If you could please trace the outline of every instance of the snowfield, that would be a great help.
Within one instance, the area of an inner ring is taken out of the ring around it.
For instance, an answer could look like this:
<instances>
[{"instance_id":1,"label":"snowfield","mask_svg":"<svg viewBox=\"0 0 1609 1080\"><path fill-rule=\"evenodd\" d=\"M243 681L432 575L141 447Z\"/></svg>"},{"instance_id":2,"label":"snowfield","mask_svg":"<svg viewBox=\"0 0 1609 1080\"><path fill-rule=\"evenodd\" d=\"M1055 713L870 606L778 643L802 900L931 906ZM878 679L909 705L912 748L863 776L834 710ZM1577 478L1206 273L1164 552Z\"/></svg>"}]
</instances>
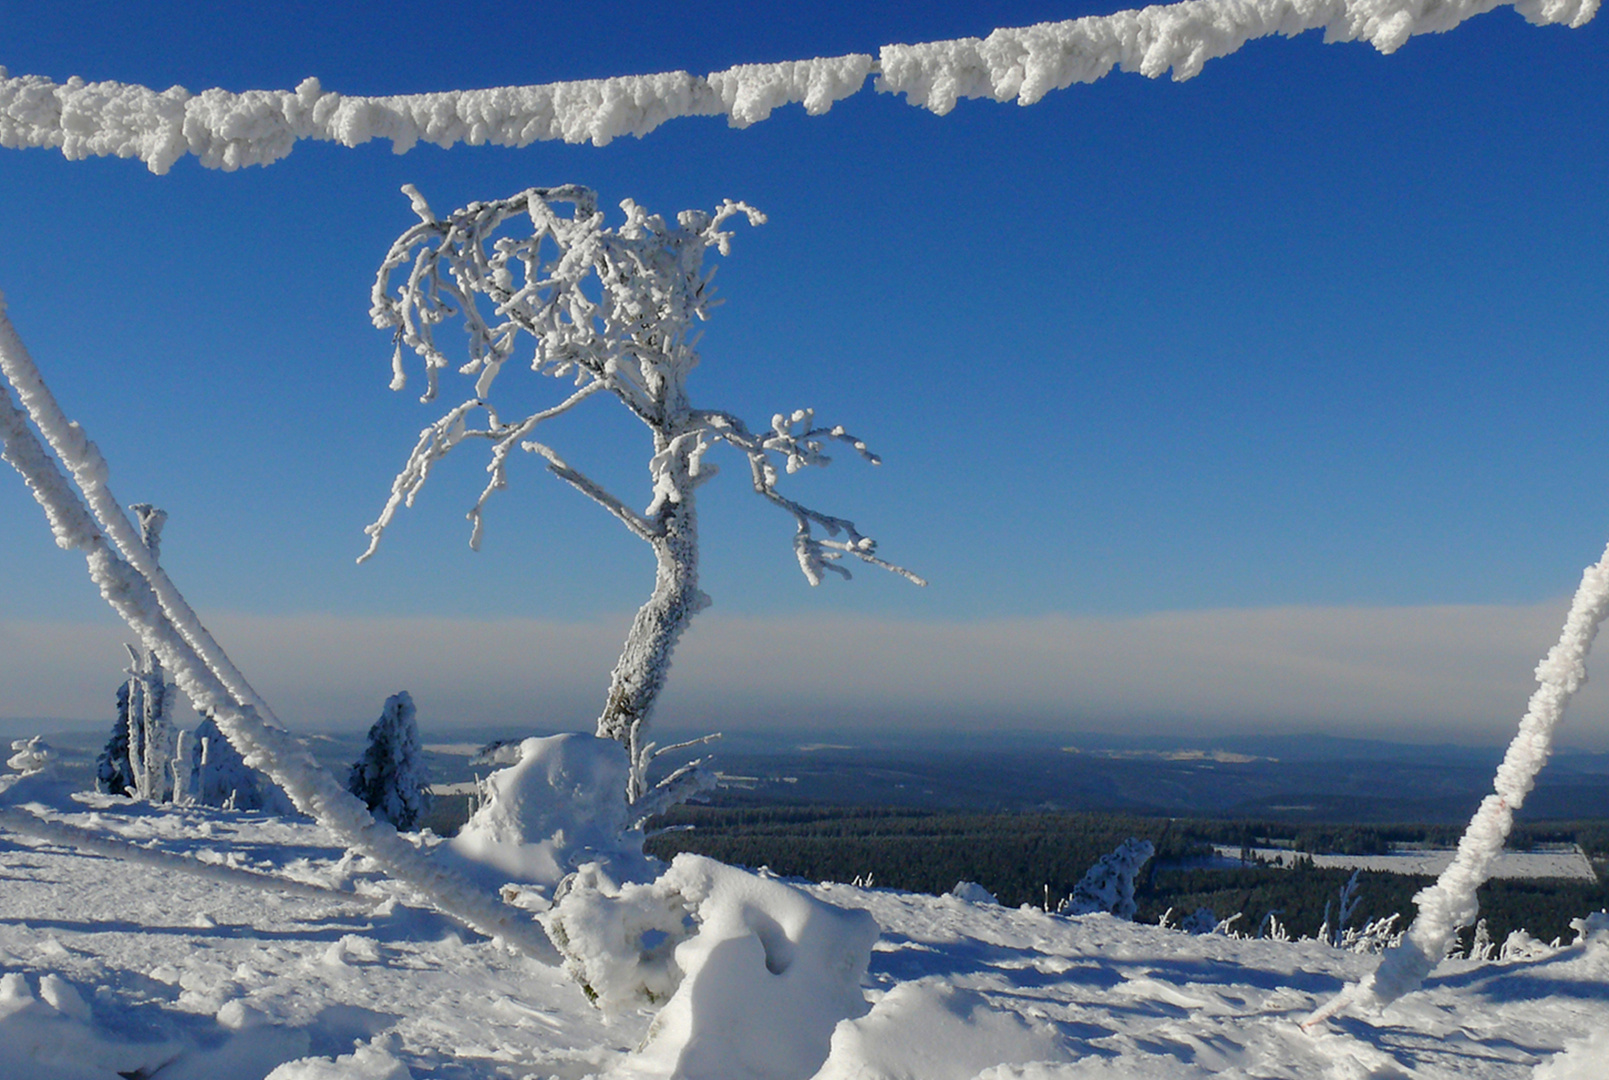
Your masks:
<instances>
[{"instance_id":1,"label":"snowfield","mask_svg":"<svg viewBox=\"0 0 1609 1080\"><path fill-rule=\"evenodd\" d=\"M278 1080L665 1076L651 1056L637 1054L657 1010L650 1005L600 1012L566 972L520 956L409 903L407 894L316 824L229 811L149 806L110 796L80 795L46 816L173 853L289 877L355 894L352 899L282 895L8 837L0 846L0 1073L21 1080L114 1080L118 1077ZM1378 959L1320 945L1192 934L1092 915L1071 918L963 900L831 884L799 886L817 901L869 913L881 928L863 986L869 1012L838 1023L812 1060L776 1060L769 1071L684 1074L927 1080L1119 1078L1569 1078L1604 1077L1609 1046L1602 1033L1609 1025L1609 932L1556 948L1534 945L1497 962L1446 961L1416 993L1371 1016L1342 1018L1305 1033L1298 1022ZM730 986L723 1007L736 1017L767 988Z\"/></svg>"},{"instance_id":2,"label":"snowfield","mask_svg":"<svg viewBox=\"0 0 1609 1080\"><path fill-rule=\"evenodd\" d=\"M1409 875L1438 876L1451 864L1456 853L1453 849L1403 849L1383 855L1305 854L1282 848L1251 848L1251 854L1275 866L1291 866L1298 856L1311 859L1315 867L1367 870ZM1576 847L1572 850L1503 851L1494 858L1490 873L1491 878L1524 879L1569 879L1594 881L1598 878L1589 859ZM1241 848L1217 844L1215 849L1223 865L1241 865Z\"/></svg>"}]
</instances>

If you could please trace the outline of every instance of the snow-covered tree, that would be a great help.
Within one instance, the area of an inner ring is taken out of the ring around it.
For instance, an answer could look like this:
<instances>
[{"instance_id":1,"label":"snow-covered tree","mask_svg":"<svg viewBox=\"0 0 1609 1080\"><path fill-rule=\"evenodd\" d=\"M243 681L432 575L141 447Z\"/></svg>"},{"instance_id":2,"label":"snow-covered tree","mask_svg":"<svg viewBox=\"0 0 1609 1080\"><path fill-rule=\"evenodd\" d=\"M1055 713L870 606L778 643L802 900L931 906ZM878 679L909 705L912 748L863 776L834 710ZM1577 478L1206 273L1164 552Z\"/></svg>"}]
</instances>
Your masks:
<instances>
[{"instance_id":1,"label":"snow-covered tree","mask_svg":"<svg viewBox=\"0 0 1609 1080\"><path fill-rule=\"evenodd\" d=\"M190 736L188 753L180 752L174 767L184 769L185 781L183 786L191 800L202 805L242 810L259 810L277 814L294 813L294 807L284 792L262 772L247 765L242 755L228 742L213 716L207 716Z\"/></svg>"},{"instance_id":2,"label":"snow-covered tree","mask_svg":"<svg viewBox=\"0 0 1609 1080\"><path fill-rule=\"evenodd\" d=\"M1126 920L1132 920L1136 910L1134 895L1135 879L1139 871L1154 853L1154 844L1148 840L1129 838L1112 852L1104 856L1086 873L1060 908L1063 912L1076 915L1107 912Z\"/></svg>"},{"instance_id":3,"label":"snow-covered tree","mask_svg":"<svg viewBox=\"0 0 1609 1080\"><path fill-rule=\"evenodd\" d=\"M405 690L386 699L381 717L370 727L365 752L350 768L347 789L365 804L376 817L404 830L412 828L428 809L431 799L427 772L423 761L416 720L416 710L410 695Z\"/></svg>"},{"instance_id":4,"label":"snow-covered tree","mask_svg":"<svg viewBox=\"0 0 1609 1080\"><path fill-rule=\"evenodd\" d=\"M794 519L794 551L807 581L817 585L828 572L851 576L840 560L847 555L922 583L913 573L878 558L875 542L846 520L808 508L778 492L779 471L827 464L826 445L840 441L875 465L879 459L841 426L819 425L809 408L774 415L769 428L755 432L731 412L694 407L686 383L698 361L696 328L714 304L704 258L709 247L726 255L732 234L722 227L736 215L758 225L765 217L747 205L727 200L712 213L687 209L671 224L627 199L620 227L607 226L591 189L572 185L549 189L533 188L507 199L471 205L439 220L416 189L405 188L421 221L397 239L380 268L373 293L373 321L396 332L392 388L405 386L404 346L424 359L427 402L437 397L441 370L452 366L475 380L470 394L423 431L370 534L369 558L399 507L412 503L438 459L467 438L491 443L490 480L470 512L472 547L479 547L484 504L506 481L508 457L518 448L545 458L549 471L599 504L652 550L656 564L655 590L635 618L611 678L596 734L623 742L633 761L627 799L636 803L647 794L645 777L656 747L645 736L678 639L709 599L699 588L696 489L716 473L705 454L722 441L745 455L754 490ZM641 513L532 436L541 424L601 394L611 395L648 429L649 497ZM491 400L496 378L524 345L533 371L569 384L556 405L507 418ZM435 329L451 317L461 317L469 339L467 362L451 360L436 346Z\"/></svg>"},{"instance_id":5,"label":"snow-covered tree","mask_svg":"<svg viewBox=\"0 0 1609 1080\"><path fill-rule=\"evenodd\" d=\"M179 734L169 718L171 690L159 659L151 650L127 646L131 659L127 680L117 690L117 715L109 739L96 762L96 791L122 795L153 802L174 801L175 784L171 766L178 756Z\"/></svg>"},{"instance_id":6,"label":"snow-covered tree","mask_svg":"<svg viewBox=\"0 0 1609 1080\"><path fill-rule=\"evenodd\" d=\"M129 686L126 682L117 689L117 712L108 741L96 761L95 791L108 794L134 796L136 789L134 771L130 757Z\"/></svg>"}]
</instances>

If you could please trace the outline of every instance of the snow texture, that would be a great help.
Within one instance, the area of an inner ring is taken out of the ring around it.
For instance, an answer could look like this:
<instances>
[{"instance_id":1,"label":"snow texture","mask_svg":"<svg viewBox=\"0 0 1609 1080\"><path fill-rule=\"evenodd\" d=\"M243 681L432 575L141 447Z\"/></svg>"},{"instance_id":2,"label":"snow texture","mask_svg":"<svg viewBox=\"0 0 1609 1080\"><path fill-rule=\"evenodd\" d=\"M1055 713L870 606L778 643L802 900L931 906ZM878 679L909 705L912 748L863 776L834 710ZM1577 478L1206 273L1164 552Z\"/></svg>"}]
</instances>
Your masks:
<instances>
[{"instance_id":1,"label":"snow texture","mask_svg":"<svg viewBox=\"0 0 1609 1080\"><path fill-rule=\"evenodd\" d=\"M669 1080L642 1048L656 1013L633 1005L611 1013L592 1007L568 974L526 959L407 904L405 891L312 822L83 794L61 807L59 821L188 860L236 858L254 871L388 898L370 911L354 910L351 895L275 896L252 884L185 878L153 865L97 858L57 844L0 843L0 1076L22 1080L117 1080L119 1073L161 1080L258 1080L282 1066L291 1078L409 1074L418 1079ZM855 989L863 1015L838 1017L792 1061L793 1040L774 1040L767 1067L774 1075L940 1079L953 1074L985 1080L1535 1080L1601 1080L1609 1012L1609 917L1583 918L1581 940L1491 962L1450 959L1416 992L1367 1022L1348 1021L1304 1035L1296 1023L1341 985L1361 978L1378 960L1319 944L1184 933L1097 915L1074 918L893 891L772 881L734 871L688 912L702 869L667 880L660 912L713 915L697 938L723 920L748 943L710 949L700 978L754 995L753 1010L772 1009L807 951L780 977L764 969L763 912L786 915L785 905L760 891L770 885L883 927ZM787 1021L786 1013L760 1016L756 1042ZM697 927L691 923L667 953L670 968ZM785 940L797 922L778 916Z\"/></svg>"},{"instance_id":2,"label":"snow texture","mask_svg":"<svg viewBox=\"0 0 1609 1080\"><path fill-rule=\"evenodd\" d=\"M1084 876L1067 899L1063 908L1067 914L1078 915L1105 912L1130 921L1136 910L1134 896L1135 876L1154 853L1154 845L1148 840L1130 838L1122 843L1116 850L1102 857Z\"/></svg>"},{"instance_id":3,"label":"snow texture","mask_svg":"<svg viewBox=\"0 0 1609 1080\"><path fill-rule=\"evenodd\" d=\"M298 140L311 139L353 146L384 138L401 154L419 143L524 146L541 139L604 145L623 135L643 136L671 119L725 115L733 128L757 123L785 104L802 104L811 116L827 112L838 100L859 92L874 71L879 89L944 115L964 96L1032 104L1050 91L1098 79L1117 68L1154 78L1170 70L1180 80L1197 75L1207 60L1228 55L1252 39L1322 29L1328 42L1366 40L1384 53L1395 52L1411 35L1445 31L1503 4L1498 0L1187 0L1178 3L1026 27L997 29L987 37L882 47L877 58L861 54L735 67L700 77L684 71L528 86L377 97L342 95L308 77L295 90L207 91L197 94L176 86L160 92L142 86L74 78L61 85L40 76L9 76L0 67L0 147L55 147L71 160L103 155L138 159L159 175L188 153L207 167L229 170L274 162L287 155ZM1531 23L1582 26L1596 14L1599 0L1514 0L1512 5Z\"/></svg>"},{"instance_id":4,"label":"snow texture","mask_svg":"<svg viewBox=\"0 0 1609 1080\"><path fill-rule=\"evenodd\" d=\"M27 415L13 403L10 390L0 383L0 458L17 469L46 514L59 547L84 551L91 578L111 606L140 637L142 644L165 663L200 714L211 715L248 764L265 770L301 811L315 818L351 848L372 858L400 881L407 882L444 912L539 959L557 963L559 957L537 925L466 880L431 862L342 788L299 741L275 722L271 711L229 659L169 579L107 485L108 465L80 426L67 420L11 323L0 296L0 373L28 410ZM81 499L27 424L30 418L72 474Z\"/></svg>"},{"instance_id":5,"label":"snow texture","mask_svg":"<svg viewBox=\"0 0 1609 1080\"><path fill-rule=\"evenodd\" d=\"M1042 1020L1029 1020L1018 1013L993 1007L982 994L949 986L942 978L927 977L898 985L879 1000L866 1017L841 1021L833 1032L828 1060L812 1080L971 1080L992 1066L1066 1061L1067 1055L1051 1025Z\"/></svg>"},{"instance_id":6,"label":"snow texture","mask_svg":"<svg viewBox=\"0 0 1609 1080\"><path fill-rule=\"evenodd\" d=\"M1485 797L1466 829L1454 859L1437 881L1414 897L1418 913L1401 943L1384 954L1378 969L1307 1018L1310 1027L1356 1004L1366 1008L1383 1006L1418 988L1443 957L1459 929L1474 924L1478 911L1477 889L1490 877L1491 869L1512 828L1513 820L1551 754L1555 734L1570 701L1587 679L1586 663L1594 640L1609 609L1609 551L1608 547L1600 561L1584 570L1559 639L1535 670L1539 685L1494 778L1494 793Z\"/></svg>"},{"instance_id":7,"label":"snow texture","mask_svg":"<svg viewBox=\"0 0 1609 1080\"><path fill-rule=\"evenodd\" d=\"M423 760L414 704L410 695L406 691L390 696L384 704L382 715L369 730L368 743L360 759L351 766L346 787L379 819L390 823L400 830L411 830L430 805L429 778Z\"/></svg>"}]
</instances>

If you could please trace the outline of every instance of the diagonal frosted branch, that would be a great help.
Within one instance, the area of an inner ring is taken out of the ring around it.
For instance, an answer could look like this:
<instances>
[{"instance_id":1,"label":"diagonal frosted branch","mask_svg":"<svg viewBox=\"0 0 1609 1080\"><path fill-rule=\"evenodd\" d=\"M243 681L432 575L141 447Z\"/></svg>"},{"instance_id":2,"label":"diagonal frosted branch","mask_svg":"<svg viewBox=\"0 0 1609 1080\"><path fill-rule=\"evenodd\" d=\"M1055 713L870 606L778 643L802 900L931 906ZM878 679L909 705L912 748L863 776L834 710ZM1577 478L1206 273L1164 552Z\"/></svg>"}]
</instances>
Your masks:
<instances>
[{"instance_id":1,"label":"diagonal frosted branch","mask_svg":"<svg viewBox=\"0 0 1609 1080\"><path fill-rule=\"evenodd\" d=\"M1598 631L1609 612L1609 551L1608 547L1599 562L1585 569L1557 642L1536 668L1537 686L1494 778L1494 793L1485 797L1466 829L1453 860L1433 884L1413 897L1419 912L1400 944L1385 952L1376 970L1356 984L1351 984L1302 1023L1308 1029L1355 1006L1379 1008L1417 989L1443 957L1457 930L1474 922L1478 909L1477 889L1490 877L1491 867L1512 829L1514 813L1520 809L1551 754L1555 734L1572 697L1587 681L1586 663Z\"/></svg>"},{"instance_id":2,"label":"diagonal frosted branch","mask_svg":"<svg viewBox=\"0 0 1609 1080\"><path fill-rule=\"evenodd\" d=\"M662 530L654 524L644 519L617 497L587 476L566 463L554 450L544 444L527 440L521 448L546 458L550 471L596 502L619 520L636 536L650 542L660 538Z\"/></svg>"},{"instance_id":3,"label":"diagonal frosted branch","mask_svg":"<svg viewBox=\"0 0 1609 1080\"><path fill-rule=\"evenodd\" d=\"M821 452L824 441L845 442L872 465L880 464L880 459L859 439L840 426L813 427L813 410L798 410L790 415L774 415L771 432L756 436L738 416L720 410L702 410L695 414L714 436L744 452L749 461L754 491L794 517L797 527L793 545L803 573L812 585L819 585L829 571L847 579L851 573L838 562L846 554L923 586L926 580L907 569L877 557L875 540L860 533L853 521L820 512L787 497L775 490L779 477L768 455L776 454L784 458L788 473L809 466L825 466L832 460ZM813 530L819 526L829 537L846 536L844 541L818 538Z\"/></svg>"},{"instance_id":4,"label":"diagonal frosted branch","mask_svg":"<svg viewBox=\"0 0 1609 1080\"><path fill-rule=\"evenodd\" d=\"M491 494L506 487L506 459L522 438L542 423L567 412L607 386L595 378L556 405L527 417L514 425L500 425L494 407L478 398L465 401L423 430L413 451L394 480L386 503L376 521L364 529L371 542L357 560L360 564L375 554L385 531L390 525L399 509L412 506L414 499L425 484L434 465L465 438L491 439L494 443L492 459L487 468L492 477L467 515L472 524L470 547L478 551L480 545L482 511ZM483 430L468 428L466 417L476 409L484 409L488 415L488 428Z\"/></svg>"},{"instance_id":5,"label":"diagonal frosted branch","mask_svg":"<svg viewBox=\"0 0 1609 1080\"><path fill-rule=\"evenodd\" d=\"M200 640L222 653L137 536L106 486L106 464L78 427L63 417L6 314L0 297L0 371L34 409L35 423L61 440L63 461L71 468L84 498L73 492L55 460L42 447L4 384L0 382L0 458L16 468L46 512L60 546L83 551L92 579L110 605L161 660L201 714L211 713L225 735L250 765L265 772L285 790L299 810L315 818L352 849L373 858L391 876L417 890L437 908L481 933L502 938L531 957L553 964L560 958L538 925L459 876L430 861L342 787L289 732L271 722L272 712L229 685L228 673L244 687L245 682L226 657L215 661L193 643ZM107 536L119 522L133 537L125 559L112 550ZM89 509L109 505L110 509L96 526ZM171 594L164 600L157 586Z\"/></svg>"}]
</instances>

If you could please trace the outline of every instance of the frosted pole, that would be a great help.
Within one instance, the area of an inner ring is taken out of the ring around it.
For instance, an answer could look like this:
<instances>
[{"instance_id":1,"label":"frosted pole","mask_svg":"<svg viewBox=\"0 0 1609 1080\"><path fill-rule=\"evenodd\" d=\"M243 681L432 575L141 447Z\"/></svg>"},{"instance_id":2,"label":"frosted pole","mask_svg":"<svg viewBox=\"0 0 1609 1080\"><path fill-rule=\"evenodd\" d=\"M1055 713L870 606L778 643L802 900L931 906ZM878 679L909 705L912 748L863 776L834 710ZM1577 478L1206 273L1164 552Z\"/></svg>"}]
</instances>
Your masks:
<instances>
[{"instance_id":1,"label":"frosted pole","mask_svg":"<svg viewBox=\"0 0 1609 1080\"><path fill-rule=\"evenodd\" d=\"M1171 70L1176 81L1194 77L1208 60L1230 55L1252 39L1322 30L1328 42L1366 41L1388 55L1413 35L1446 31L1500 6L1511 6L1531 23L1582 26L1595 16L1600 0L1188 0L1109 14L994 31L986 37L882 46L877 57L866 54L738 66L701 76L683 71L491 89L370 97L327 92L314 77L291 90L157 90L130 84L0 74L0 147L58 149L71 160L105 155L139 159L158 175L189 154L206 167L228 169L274 163L306 139L353 146L384 138L401 154L419 143L520 146L547 139L603 145L620 136L645 136L666 121L689 116L725 116L733 128L755 124L783 105L802 104L810 115L821 115L876 74L879 91L905 94L910 103L944 114L962 97L1033 104L1050 91L1099 80L1115 68L1155 78Z\"/></svg>"},{"instance_id":2,"label":"frosted pole","mask_svg":"<svg viewBox=\"0 0 1609 1080\"><path fill-rule=\"evenodd\" d=\"M1514 814L1524 802L1551 753L1554 736L1571 698L1587 680L1586 662L1595 637L1609 609L1609 551L1598 562L1585 570L1559 639L1536 669L1537 687L1494 779L1494 793L1485 797L1461 839L1454 859L1437 881L1414 897L1419 912L1400 944L1386 952L1375 972L1350 985L1302 1023L1309 1028L1355 1005L1381 1007L1416 989L1441 960L1458 929L1473 924L1478 913L1477 890L1486 880L1512 828Z\"/></svg>"},{"instance_id":3,"label":"frosted pole","mask_svg":"<svg viewBox=\"0 0 1609 1080\"><path fill-rule=\"evenodd\" d=\"M286 791L299 810L313 817L350 848L374 859L387 874L418 891L439 909L485 935L499 937L535 959L557 964L559 957L539 926L524 914L506 906L467 881L428 860L386 824L377 822L360 802L344 790L289 732L265 721L253 703L239 699L190 641L201 634L198 621L183 634L146 576L112 550L105 535L32 431L4 384L0 382L0 457L20 472L50 521L58 546L84 551L91 576L108 602L172 674L201 714L212 713L224 734L252 766L263 770ZM126 527L132 528L106 487L106 464L91 442L56 410L70 468L92 502L109 506ZM0 296L0 372L13 387L28 387L33 402L54 402L10 322Z\"/></svg>"}]
</instances>

